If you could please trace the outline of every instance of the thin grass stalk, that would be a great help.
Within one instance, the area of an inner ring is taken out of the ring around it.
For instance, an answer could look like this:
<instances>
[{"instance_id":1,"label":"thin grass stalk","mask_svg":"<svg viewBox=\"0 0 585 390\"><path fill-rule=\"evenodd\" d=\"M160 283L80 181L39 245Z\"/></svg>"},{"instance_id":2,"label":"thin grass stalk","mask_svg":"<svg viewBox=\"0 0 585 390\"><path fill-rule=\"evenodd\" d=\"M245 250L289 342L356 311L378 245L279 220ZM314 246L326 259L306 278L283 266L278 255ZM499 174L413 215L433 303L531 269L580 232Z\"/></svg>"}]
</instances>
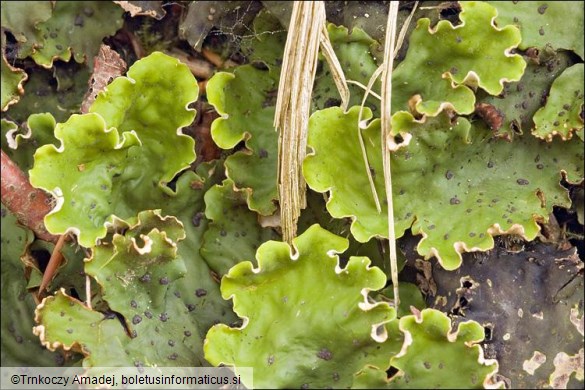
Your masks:
<instances>
[{"instance_id":1,"label":"thin grass stalk","mask_svg":"<svg viewBox=\"0 0 585 390\"><path fill-rule=\"evenodd\" d=\"M398 276L395 229L394 224L394 213L392 191L390 148L387 141L391 135L391 113L392 79L393 63L395 48L397 16L398 12L399 2L393 0L390 4L385 41L383 68L382 75L381 106L381 116L382 158L386 195L388 206L388 230L391 274L394 296L394 304L397 309L400 302L398 284Z\"/></svg>"}]
</instances>

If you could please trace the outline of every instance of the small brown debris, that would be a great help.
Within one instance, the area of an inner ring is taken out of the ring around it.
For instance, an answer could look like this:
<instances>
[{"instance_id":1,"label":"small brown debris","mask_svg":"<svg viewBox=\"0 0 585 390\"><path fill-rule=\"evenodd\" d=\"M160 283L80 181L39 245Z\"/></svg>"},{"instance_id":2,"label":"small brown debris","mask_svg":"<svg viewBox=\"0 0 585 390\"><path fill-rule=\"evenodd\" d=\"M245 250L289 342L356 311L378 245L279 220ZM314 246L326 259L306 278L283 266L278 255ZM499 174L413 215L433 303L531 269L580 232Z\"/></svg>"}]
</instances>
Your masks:
<instances>
[{"instance_id":1,"label":"small brown debris","mask_svg":"<svg viewBox=\"0 0 585 390\"><path fill-rule=\"evenodd\" d=\"M505 117L503 113L494 106L490 104L486 103L477 103L476 106L476 112L486 123L492 131L498 131L502 127L503 123Z\"/></svg>"},{"instance_id":2,"label":"small brown debris","mask_svg":"<svg viewBox=\"0 0 585 390\"><path fill-rule=\"evenodd\" d=\"M105 44L101 44L98 56L94 58L93 74L89 81L89 89L83 100L81 107L81 112L86 114L89 110L89 107L93 104L99 92L103 91L110 82L110 80L123 74L127 70L127 65L120 55Z\"/></svg>"}]
</instances>

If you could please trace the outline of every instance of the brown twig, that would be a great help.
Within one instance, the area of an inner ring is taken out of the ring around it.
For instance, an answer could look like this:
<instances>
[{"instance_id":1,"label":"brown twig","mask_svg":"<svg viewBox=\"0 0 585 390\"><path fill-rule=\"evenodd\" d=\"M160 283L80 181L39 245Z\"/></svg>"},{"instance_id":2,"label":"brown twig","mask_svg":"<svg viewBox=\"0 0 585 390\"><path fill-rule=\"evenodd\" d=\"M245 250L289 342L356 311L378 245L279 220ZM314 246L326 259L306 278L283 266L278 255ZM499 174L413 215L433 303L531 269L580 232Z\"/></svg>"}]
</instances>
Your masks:
<instances>
[{"instance_id":1,"label":"brown twig","mask_svg":"<svg viewBox=\"0 0 585 390\"><path fill-rule=\"evenodd\" d=\"M216 67L222 69L230 68L238 65L236 62L230 59L224 60L219 54L212 51L204 47L201 52L202 56L210 63Z\"/></svg>"},{"instance_id":2,"label":"brown twig","mask_svg":"<svg viewBox=\"0 0 585 390\"><path fill-rule=\"evenodd\" d=\"M49 261L45 270L41 283L39 287L39 295L43 294L47 287L50 282L56 274L56 272L60 265L61 265L64 258L61 252L61 250L66 240L67 235L65 234L60 236L54 248Z\"/></svg>"},{"instance_id":3,"label":"brown twig","mask_svg":"<svg viewBox=\"0 0 585 390\"><path fill-rule=\"evenodd\" d=\"M181 50L173 49L169 51L168 50L168 54L178 59L182 62L186 64L189 68L192 74L199 79L203 79L208 80L214 73L214 68L211 63L202 59L196 58L190 56L186 53Z\"/></svg>"},{"instance_id":4,"label":"brown twig","mask_svg":"<svg viewBox=\"0 0 585 390\"><path fill-rule=\"evenodd\" d=\"M206 48L203 48L201 52L205 59L214 65L218 68L222 68L224 61L219 54L216 53Z\"/></svg>"},{"instance_id":5,"label":"brown twig","mask_svg":"<svg viewBox=\"0 0 585 390\"><path fill-rule=\"evenodd\" d=\"M51 210L51 199L44 191L34 188L29 182L27 177L17 165L12 161L8 155L1 151L1 198L2 202L16 217L21 224L31 229L37 237L43 240L55 243L58 241L58 237L48 232L44 224L44 218Z\"/></svg>"},{"instance_id":6,"label":"brown twig","mask_svg":"<svg viewBox=\"0 0 585 390\"><path fill-rule=\"evenodd\" d=\"M199 93L201 95L206 95L207 80L202 80L204 81L198 81Z\"/></svg>"}]
</instances>

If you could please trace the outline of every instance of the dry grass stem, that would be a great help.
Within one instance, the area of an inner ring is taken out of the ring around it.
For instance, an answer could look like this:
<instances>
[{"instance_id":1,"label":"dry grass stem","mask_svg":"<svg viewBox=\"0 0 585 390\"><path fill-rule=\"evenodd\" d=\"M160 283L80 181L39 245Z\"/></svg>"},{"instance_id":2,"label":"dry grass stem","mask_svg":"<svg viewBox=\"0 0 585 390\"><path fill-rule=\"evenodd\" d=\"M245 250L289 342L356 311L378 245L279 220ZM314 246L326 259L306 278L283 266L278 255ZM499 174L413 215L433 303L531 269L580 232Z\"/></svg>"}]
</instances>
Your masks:
<instances>
[{"instance_id":1,"label":"dry grass stem","mask_svg":"<svg viewBox=\"0 0 585 390\"><path fill-rule=\"evenodd\" d=\"M357 81L349 79L345 81L349 84L352 84L357 86L364 90L365 91L368 91L369 94L376 98L376 99L381 100L381 96L375 92L370 89L369 92L367 87L368 86L366 86L358 81Z\"/></svg>"},{"instance_id":2,"label":"dry grass stem","mask_svg":"<svg viewBox=\"0 0 585 390\"><path fill-rule=\"evenodd\" d=\"M398 277L395 228L394 225L394 216L392 192L391 169L390 151L387 140L391 135L391 103L393 62L395 50L396 28L398 9L398 2L391 2L389 10L385 42L384 58L382 75L381 108L381 126L383 171L385 182L385 187L388 206L388 229L391 273L394 295L394 304L397 309L399 304Z\"/></svg>"},{"instance_id":3,"label":"dry grass stem","mask_svg":"<svg viewBox=\"0 0 585 390\"><path fill-rule=\"evenodd\" d=\"M332 46L325 23L323 23L321 32L320 43L322 53L329 66L334 81L341 97L341 108L345 111L347 111L349 103L350 95L349 87L342 68Z\"/></svg>"},{"instance_id":4,"label":"dry grass stem","mask_svg":"<svg viewBox=\"0 0 585 390\"><path fill-rule=\"evenodd\" d=\"M277 99L274 126L279 131L279 154L278 183L283 237L285 241L291 243L296 234L296 225L301 209L306 206L306 184L302 175L301 167L306 154L307 136L312 90L317 67L319 46L322 41L322 31L326 18L324 3L320 1L314 2L295 1L291 17L283 59Z\"/></svg>"},{"instance_id":5,"label":"dry grass stem","mask_svg":"<svg viewBox=\"0 0 585 390\"><path fill-rule=\"evenodd\" d=\"M91 278L86 273L85 278L85 286L86 300L86 304L87 308L92 309L91 298Z\"/></svg>"}]
</instances>

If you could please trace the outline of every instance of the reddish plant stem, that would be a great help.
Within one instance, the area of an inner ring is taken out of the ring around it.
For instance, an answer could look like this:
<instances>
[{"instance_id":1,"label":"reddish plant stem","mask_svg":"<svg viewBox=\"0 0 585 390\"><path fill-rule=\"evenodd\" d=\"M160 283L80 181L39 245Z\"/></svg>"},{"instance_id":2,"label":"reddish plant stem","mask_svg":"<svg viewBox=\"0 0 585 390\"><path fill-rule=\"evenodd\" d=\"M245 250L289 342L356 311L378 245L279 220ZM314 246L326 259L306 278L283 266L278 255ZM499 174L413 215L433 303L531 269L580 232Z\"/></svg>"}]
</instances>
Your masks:
<instances>
[{"instance_id":1,"label":"reddish plant stem","mask_svg":"<svg viewBox=\"0 0 585 390\"><path fill-rule=\"evenodd\" d=\"M43 240L56 243L59 237L48 232L45 227L43 220L46 214L51 211L51 201L48 195L44 191L34 188L29 182L27 177L15 163L1 150L1 201L16 217L21 224L31 229L37 237Z\"/></svg>"},{"instance_id":2,"label":"reddish plant stem","mask_svg":"<svg viewBox=\"0 0 585 390\"><path fill-rule=\"evenodd\" d=\"M66 240L67 235L65 234L60 236L54 248L49 261L45 270L41 283L39 287L39 294L43 294L48 285L55 275L64 258L61 252L61 250Z\"/></svg>"}]
</instances>

